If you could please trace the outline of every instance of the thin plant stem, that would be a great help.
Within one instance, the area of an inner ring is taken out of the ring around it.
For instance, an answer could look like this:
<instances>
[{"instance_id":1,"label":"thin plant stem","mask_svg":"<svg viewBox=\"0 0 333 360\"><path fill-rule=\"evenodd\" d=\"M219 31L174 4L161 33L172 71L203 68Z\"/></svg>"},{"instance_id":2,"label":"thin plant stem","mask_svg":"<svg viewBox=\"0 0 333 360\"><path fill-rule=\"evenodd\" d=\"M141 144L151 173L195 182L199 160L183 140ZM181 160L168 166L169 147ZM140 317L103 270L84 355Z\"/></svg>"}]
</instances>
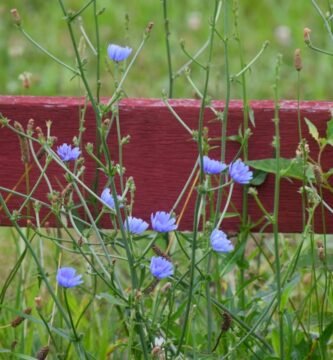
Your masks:
<instances>
[{"instance_id":1,"label":"thin plant stem","mask_svg":"<svg viewBox=\"0 0 333 360\"><path fill-rule=\"evenodd\" d=\"M81 15L92 3L96 1L97 0L91 0L89 1L79 9L76 13L72 14L71 15L71 20L73 20L77 17Z\"/></svg>"},{"instance_id":2,"label":"thin plant stem","mask_svg":"<svg viewBox=\"0 0 333 360\"><path fill-rule=\"evenodd\" d=\"M246 70L250 68L261 55L269 43L265 43L264 45L255 58L246 66L245 65L242 43L238 25L238 1L235 1L233 10L234 14L234 23L236 39L238 46L240 65L242 70L234 76L236 78L240 76L241 78L243 109L243 131L244 135L248 131L249 125L249 105L247 95ZM239 236L239 239L241 246L244 250L241 255L240 261L241 265L245 261L245 250L249 232L248 219L248 186L244 185L242 192L242 215L241 232ZM245 288L245 270L242 265L239 272L239 288L240 308L244 310L246 305ZM245 137L243 146L242 147L243 153L242 153L245 163L248 159L248 137Z\"/></svg>"},{"instance_id":3,"label":"thin plant stem","mask_svg":"<svg viewBox=\"0 0 333 360\"><path fill-rule=\"evenodd\" d=\"M267 47L268 47L269 43L268 41L265 41L262 47L253 59L245 66L244 67L244 63L242 60L243 65L241 70L236 74L231 77L233 79L237 78L243 75L246 71L250 69L253 64L259 59ZM243 78L242 81L243 83Z\"/></svg>"},{"instance_id":4,"label":"thin plant stem","mask_svg":"<svg viewBox=\"0 0 333 360\"><path fill-rule=\"evenodd\" d=\"M180 117L172 107L168 100L165 98L163 98L163 101L164 103L177 120L186 130L191 136L193 136L193 132L187 125Z\"/></svg>"},{"instance_id":5,"label":"thin plant stem","mask_svg":"<svg viewBox=\"0 0 333 360\"><path fill-rule=\"evenodd\" d=\"M14 227L20 236L25 242L26 246L29 251L46 286L52 298L56 304L59 311L62 315L65 321L67 326L70 327L70 323L65 311L59 301L53 290L43 269L38 258L38 257L34 251L30 242L25 236L17 222L10 212L1 194L0 195L0 201L6 214L11 221Z\"/></svg>"},{"instance_id":6,"label":"thin plant stem","mask_svg":"<svg viewBox=\"0 0 333 360\"><path fill-rule=\"evenodd\" d=\"M81 340L82 339L78 336L76 328L74 323L73 320L71 312L70 307L67 296L67 288L64 288L63 291L64 296L65 304L70 322L71 326L74 336L74 343L77 343L78 345L80 359L87 359L86 353L82 347Z\"/></svg>"},{"instance_id":7,"label":"thin plant stem","mask_svg":"<svg viewBox=\"0 0 333 360\"><path fill-rule=\"evenodd\" d=\"M202 140L203 122L206 105L206 100L210 75L210 70L213 52L213 46L218 9L221 1L215 0L210 35L210 40L209 51L206 69L204 87L199 116L198 127L198 146L200 170L199 180L202 185L204 180L203 165L203 153ZM181 351L188 324L189 316L192 302L195 271L196 256L199 220L200 213L199 212L202 201L202 194L199 193L196 200L194 216L193 233L192 251L191 255L190 276L188 292L188 298L185 311L184 319L184 323L180 337L177 350L177 355Z\"/></svg>"},{"instance_id":8,"label":"thin plant stem","mask_svg":"<svg viewBox=\"0 0 333 360\"><path fill-rule=\"evenodd\" d=\"M80 76L80 75L79 71L72 67L68 65L62 61L52 54L47 50L43 47L37 42L26 32L22 26L18 26L19 29L25 38L37 48L42 52L60 65L68 70L69 70L75 74L75 75Z\"/></svg>"},{"instance_id":9,"label":"thin plant stem","mask_svg":"<svg viewBox=\"0 0 333 360\"><path fill-rule=\"evenodd\" d=\"M234 182L232 182L230 186L228 196L226 202L226 203L222 212L220 216L219 220L216 225L217 230L221 225L222 222L224 218L231 201L231 199L234 187Z\"/></svg>"},{"instance_id":10,"label":"thin plant stem","mask_svg":"<svg viewBox=\"0 0 333 360\"><path fill-rule=\"evenodd\" d=\"M164 28L165 40L167 57L168 71L169 84L168 89L168 98L172 99L173 95L173 81L174 81L172 69L172 61L171 56L170 39L169 41L170 33L170 29L169 24L168 13L167 0L162 0L163 6L163 10Z\"/></svg>"},{"instance_id":11,"label":"thin plant stem","mask_svg":"<svg viewBox=\"0 0 333 360\"><path fill-rule=\"evenodd\" d=\"M94 112L96 124L96 142L97 156L99 157L101 153L100 143L101 144L100 134L99 130L101 126L103 114L97 101L94 97L86 76L84 65L79 52L72 25L73 20L68 13L64 5L63 0L58 0L63 13L66 19L67 25L68 30L74 51L81 79ZM93 182L93 188L96 193L98 186L98 169L96 168L94 181Z\"/></svg>"},{"instance_id":12,"label":"thin plant stem","mask_svg":"<svg viewBox=\"0 0 333 360\"><path fill-rule=\"evenodd\" d=\"M322 19L329 35L331 39L332 42L333 40L333 34L331 30L331 27L328 21L327 22L327 18L318 5L316 0L311 0L312 3L318 13Z\"/></svg>"},{"instance_id":13,"label":"thin plant stem","mask_svg":"<svg viewBox=\"0 0 333 360\"><path fill-rule=\"evenodd\" d=\"M203 44L201 48L199 48L197 52L193 55L189 61L188 61L182 66L180 68L174 75L174 79L182 75L182 74L205 50L209 47L210 43L210 35L208 39L204 44ZM218 20L221 12L222 6L222 2L220 2L219 5L215 19L215 24Z\"/></svg>"},{"instance_id":14,"label":"thin plant stem","mask_svg":"<svg viewBox=\"0 0 333 360\"><path fill-rule=\"evenodd\" d=\"M120 121L119 118L119 111L117 111L115 116L116 118L116 129L117 133L118 149L118 159L120 171L119 170L120 185L121 191L123 194L124 190L124 178L123 159L123 147L121 135Z\"/></svg>"},{"instance_id":15,"label":"thin plant stem","mask_svg":"<svg viewBox=\"0 0 333 360\"><path fill-rule=\"evenodd\" d=\"M281 306L281 295L282 293L280 273L281 274L280 262L279 243L279 231L278 218L279 212L280 190L280 141L279 118L279 94L278 90L279 82L281 60L281 55L279 55L277 60L276 69L276 76L274 88L275 109L274 112L275 139L274 141L275 149L276 167L275 172L274 195L273 224L274 242L275 264L275 271L277 294L277 302L279 322L279 336L280 354L281 360L285 359L284 345L283 312L284 312Z\"/></svg>"},{"instance_id":16,"label":"thin plant stem","mask_svg":"<svg viewBox=\"0 0 333 360\"><path fill-rule=\"evenodd\" d=\"M179 204L187 189L191 183L193 178L195 175L196 174L199 160L199 158L198 158L195 163L191 172L185 184L182 189L181 193L180 193L170 211L170 213L174 212L177 207Z\"/></svg>"},{"instance_id":17,"label":"thin plant stem","mask_svg":"<svg viewBox=\"0 0 333 360\"><path fill-rule=\"evenodd\" d=\"M229 57L229 49L228 44L229 40L228 36L229 28L228 22L229 4L230 0L225 0L227 1L223 1L223 19L224 35L222 39L224 48L224 60L225 70L224 74L226 79L226 90L225 103L223 111L223 115L221 121L221 152L220 154L221 162L225 163L226 155L226 148L227 130L228 116L230 100L231 93L230 80ZM215 223L217 223L218 219L219 210L221 206L222 198L222 188L220 188L217 195L215 215ZM221 186L225 181L225 175L221 173L219 185Z\"/></svg>"},{"instance_id":18,"label":"thin plant stem","mask_svg":"<svg viewBox=\"0 0 333 360\"><path fill-rule=\"evenodd\" d=\"M112 97L110 98L105 107L105 112L109 110L112 105L118 98L121 91L121 89L126 78L129 72L143 48L150 35L150 31L146 30L144 34L143 38L137 50L132 58L123 75L117 86L117 87Z\"/></svg>"},{"instance_id":19,"label":"thin plant stem","mask_svg":"<svg viewBox=\"0 0 333 360\"><path fill-rule=\"evenodd\" d=\"M97 56L97 51L94 47L89 38L86 32L82 23L82 19L80 19L80 23L79 28L81 32L83 37L87 43L89 47L95 56Z\"/></svg>"},{"instance_id":20,"label":"thin plant stem","mask_svg":"<svg viewBox=\"0 0 333 360\"><path fill-rule=\"evenodd\" d=\"M100 72L100 64L101 60L100 53L100 43L99 26L97 10L97 0L93 0L94 23L95 27L96 47L96 100L98 104L100 101L100 91L101 87Z\"/></svg>"}]
</instances>

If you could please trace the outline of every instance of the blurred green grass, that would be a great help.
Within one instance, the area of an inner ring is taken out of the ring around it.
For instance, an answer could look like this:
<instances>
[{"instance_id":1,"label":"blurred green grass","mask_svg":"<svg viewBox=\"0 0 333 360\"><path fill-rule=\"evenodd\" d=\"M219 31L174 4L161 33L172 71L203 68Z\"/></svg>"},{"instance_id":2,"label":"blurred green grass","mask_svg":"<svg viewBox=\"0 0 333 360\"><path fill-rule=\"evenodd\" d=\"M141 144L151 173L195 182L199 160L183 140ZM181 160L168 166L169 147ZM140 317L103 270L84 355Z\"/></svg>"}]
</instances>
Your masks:
<instances>
[{"instance_id":1,"label":"blurred green grass","mask_svg":"<svg viewBox=\"0 0 333 360\"><path fill-rule=\"evenodd\" d=\"M270 46L252 68L248 76L248 97L252 99L272 98L272 86L277 53L283 54L280 96L287 99L296 99L296 89L297 75L293 65L293 55L295 48L301 48L304 67L301 74L303 99L319 99L332 100L333 83L330 79L333 58L316 53L306 47L303 40L303 30L305 26L312 29L312 39L315 45L329 50L332 47L322 21L309 1L268 0L262 1L241 0L239 25L245 54L245 61L249 62L257 53L266 39L270 42ZM1 20L0 25L0 94L37 95L84 95L84 90L78 79L71 79L71 73L52 61L27 42L13 24L10 12L11 8L18 8L25 29L36 40L46 48L71 66L75 66L74 55L67 31L66 23L57 1L31 0L22 2L21 0L5 0L0 5ZM98 9L106 8L104 13L99 16L103 57L102 64L102 94L106 96L111 95L114 88L114 81L105 64L107 60L105 53L108 43L116 43L137 48L141 40L143 31L149 21L153 21L155 25L149 40L125 83L125 91L129 97L160 97L163 89L167 89L168 79L162 8L162 0L148 0L142 1L124 0L120 1L98 0ZM181 50L179 43L183 38L189 52L193 53L202 46L208 36L210 18L214 4L214 0L168 0L171 33L170 38L174 71L178 70L188 59ZM222 42L216 38L216 45L213 62L212 80L210 84L209 93L214 98L222 100L225 96L224 53ZM192 98L195 94L183 76L175 81L174 97ZM236 41L230 40L230 53L231 73L237 73L240 69ZM94 43L92 7L88 8L82 19L86 31ZM193 64L191 69L193 78L200 88L203 81L203 71ZM90 83L94 84L94 56L87 46L86 53L89 61ZM67 9L79 10L86 2L82 0L64 0ZM25 72L31 74L31 87L25 90L19 76ZM241 98L241 86L235 82L232 87L232 98ZM74 24L78 40L80 36L77 22ZM127 14L129 18L129 27L126 31L125 18ZM222 15L217 26L222 33ZM326 1L321 1L322 8L325 12ZM230 28L232 33L233 21L230 17ZM205 53L199 58L205 61Z\"/></svg>"}]
</instances>

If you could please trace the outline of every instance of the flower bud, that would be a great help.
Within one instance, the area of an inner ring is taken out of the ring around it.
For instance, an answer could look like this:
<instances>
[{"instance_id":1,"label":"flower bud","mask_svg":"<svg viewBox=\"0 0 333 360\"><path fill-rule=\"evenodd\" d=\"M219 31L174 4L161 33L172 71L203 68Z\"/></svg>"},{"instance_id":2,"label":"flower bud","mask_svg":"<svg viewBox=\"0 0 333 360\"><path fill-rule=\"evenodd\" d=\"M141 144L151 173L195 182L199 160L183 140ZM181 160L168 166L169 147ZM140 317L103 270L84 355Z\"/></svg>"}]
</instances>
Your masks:
<instances>
[{"instance_id":1,"label":"flower bud","mask_svg":"<svg viewBox=\"0 0 333 360\"><path fill-rule=\"evenodd\" d=\"M224 312L222 316L223 318L223 322L221 326L222 333L223 332L224 332L228 331L231 326L232 322L232 318L230 314L226 312Z\"/></svg>"},{"instance_id":2,"label":"flower bud","mask_svg":"<svg viewBox=\"0 0 333 360\"><path fill-rule=\"evenodd\" d=\"M152 249L155 253L156 254L161 257L166 259L171 262L171 258L156 245L152 245Z\"/></svg>"},{"instance_id":3,"label":"flower bud","mask_svg":"<svg viewBox=\"0 0 333 360\"><path fill-rule=\"evenodd\" d=\"M155 278L151 284L143 291L144 295L148 295L152 293L156 287L159 282L159 279L157 278Z\"/></svg>"},{"instance_id":4,"label":"flower bud","mask_svg":"<svg viewBox=\"0 0 333 360\"><path fill-rule=\"evenodd\" d=\"M27 126L27 133L28 135L32 135L34 130L34 119L30 118L32 119L29 119Z\"/></svg>"},{"instance_id":5,"label":"flower bud","mask_svg":"<svg viewBox=\"0 0 333 360\"><path fill-rule=\"evenodd\" d=\"M49 350L49 346L44 346L37 352L36 357L36 359L39 360L45 360L48 354L50 349Z\"/></svg>"},{"instance_id":6,"label":"flower bud","mask_svg":"<svg viewBox=\"0 0 333 360\"><path fill-rule=\"evenodd\" d=\"M19 141L21 153L21 159L24 164L26 164L30 162L30 155L28 142L26 137L22 135L19 135ZM20 133L24 133L24 130L22 126L19 122L15 121L14 124L15 129L19 131Z\"/></svg>"},{"instance_id":7,"label":"flower bud","mask_svg":"<svg viewBox=\"0 0 333 360\"><path fill-rule=\"evenodd\" d=\"M249 195L256 196L258 195L258 192L256 188L254 187L249 187L248 192Z\"/></svg>"},{"instance_id":8,"label":"flower bud","mask_svg":"<svg viewBox=\"0 0 333 360\"><path fill-rule=\"evenodd\" d=\"M19 13L17 9L15 8L13 9L11 9L10 12L11 12L14 23L19 26L21 25L21 18Z\"/></svg>"},{"instance_id":9,"label":"flower bud","mask_svg":"<svg viewBox=\"0 0 333 360\"><path fill-rule=\"evenodd\" d=\"M12 351L14 351L17 345L18 341L16 339L12 341L14 342L11 343L11 347L10 345Z\"/></svg>"},{"instance_id":10,"label":"flower bud","mask_svg":"<svg viewBox=\"0 0 333 360\"><path fill-rule=\"evenodd\" d=\"M294 65L296 70L299 71L301 70L303 66L302 67L301 50L299 48L295 50L294 57Z\"/></svg>"},{"instance_id":11,"label":"flower bud","mask_svg":"<svg viewBox=\"0 0 333 360\"><path fill-rule=\"evenodd\" d=\"M154 22L149 22L146 28L146 32L147 34L151 32L154 25Z\"/></svg>"},{"instance_id":12,"label":"flower bud","mask_svg":"<svg viewBox=\"0 0 333 360\"><path fill-rule=\"evenodd\" d=\"M24 72L19 75L18 79L22 81L22 84L23 88L28 89L31 87L31 83L32 75L30 72Z\"/></svg>"},{"instance_id":13,"label":"flower bud","mask_svg":"<svg viewBox=\"0 0 333 360\"><path fill-rule=\"evenodd\" d=\"M304 41L306 44L310 44L311 41L310 38L311 29L310 29L306 27L305 29L304 27Z\"/></svg>"},{"instance_id":14,"label":"flower bud","mask_svg":"<svg viewBox=\"0 0 333 360\"><path fill-rule=\"evenodd\" d=\"M314 165L316 166L313 166L314 175L316 180L316 182L318 186L322 185L323 181L322 170L320 166L318 165Z\"/></svg>"},{"instance_id":15,"label":"flower bud","mask_svg":"<svg viewBox=\"0 0 333 360\"><path fill-rule=\"evenodd\" d=\"M42 309L42 297L40 296L38 296L34 298L36 308L38 311Z\"/></svg>"},{"instance_id":16,"label":"flower bud","mask_svg":"<svg viewBox=\"0 0 333 360\"><path fill-rule=\"evenodd\" d=\"M18 316L16 318L11 321L11 326L15 328L16 327L20 325L25 319L24 317ZM31 314L32 309L33 308L29 307L27 308L23 311L23 313L28 315Z\"/></svg>"}]
</instances>

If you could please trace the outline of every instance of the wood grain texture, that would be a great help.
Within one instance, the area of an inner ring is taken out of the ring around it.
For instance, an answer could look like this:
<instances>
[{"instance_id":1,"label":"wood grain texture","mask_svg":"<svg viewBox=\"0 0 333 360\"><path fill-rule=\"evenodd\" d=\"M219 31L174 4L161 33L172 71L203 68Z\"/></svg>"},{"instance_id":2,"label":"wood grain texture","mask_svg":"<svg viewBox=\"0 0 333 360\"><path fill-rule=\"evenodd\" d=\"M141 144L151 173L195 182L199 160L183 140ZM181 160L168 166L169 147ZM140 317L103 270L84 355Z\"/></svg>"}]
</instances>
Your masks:
<instances>
[{"instance_id":1,"label":"wood grain texture","mask_svg":"<svg viewBox=\"0 0 333 360\"><path fill-rule=\"evenodd\" d=\"M149 220L151 213L160 210L169 211L186 181L191 171L197 156L197 145L160 100L150 99L125 99L120 104L121 136L131 135L131 141L124 149L124 164L126 168L126 177L133 176L136 186L136 195L133 215ZM84 104L84 100L79 98L43 97L21 97L1 96L0 101L0 112L7 118L18 121L25 127L30 118L34 118L36 124L46 131L45 120L52 120L52 134L58 138L57 144L71 143L73 136L77 135L80 107ZM273 124L274 104L270 101L254 101L250 103L254 113L256 126L251 128L253 133L249 142L249 156L250 160L274 157L272 144L274 129ZM0 128L0 187L13 188L24 171L18 143L18 137L6 128ZM280 231L290 233L302 231L301 214L301 198L298 192L300 183L283 179L281 183L280 214L279 219ZM297 103L293 101L280 101L281 156L288 158L294 157L298 142L297 121ZM302 102L301 107L302 117L306 117L316 124L321 134L325 133L326 123L330 118L330 110L333 106L331 102ZM197 129L200 102L196 100L173 100L169 102L178 114L191 129ZM242 102L232 101L229 108L228 135L236 135L242 120ZM273 208L273 199L274 177L269 175L267 179L258 189L260 198L270 212ZM55 189L60 190L66 183L62 169L55 164L51 164L47 174ZM205 125L209 130L209 138L219 137L221 125L209 109L205 114ZM86 131L83 139L85 143L95 141L95 124L92 110L89 106L86 116ZM194 191L185 215L180 224L181 229L191 230L195 195ZM94 164L84 151L86 171L85 177L88 184L92 181L95 169ZM223 221L222 229L238 231L240 222L238 217ZM33 196L47 203L48 189L44 181ZM233 204L237 209L241 209L242 188L237 184L232 199ZM249 208L250 217L254 221L258 220L262 214L250 197ZM229 163L238 151L238 145L234 142L228 142L226 158ZM332 150L328 149L323 156L324 171L333 167ZM303 122L303 131L308 139L313 159L317 154L317 147L308 134L307 128ZM110 147L113 158L117 161L117 148L114 127L110 142ZM17 209L24 200L16 195L8 203L11 209ZM35 164L30 174L30 181L33 186L40 173ZM326 213L327 232L333 233L332 214ZM315 226L316 232L323 232L320 214L318 210ZM219 155L219 141L212 141L218 147L210 153L212 157ZM2 211L0 217L0 225L10 224ZM326 201L333 207L333 196L326 194ZM214 107L223 110L223 102L214 102ZM101 177L100 192L108 179ZM177 215L181 210L183 201L176 210ZM107 219L103 226L107 227L111 225ZM24 183L17 190L24 192ZM2 195L6 197L6 191L1 191Z\"/></svg>"}]
</instances>

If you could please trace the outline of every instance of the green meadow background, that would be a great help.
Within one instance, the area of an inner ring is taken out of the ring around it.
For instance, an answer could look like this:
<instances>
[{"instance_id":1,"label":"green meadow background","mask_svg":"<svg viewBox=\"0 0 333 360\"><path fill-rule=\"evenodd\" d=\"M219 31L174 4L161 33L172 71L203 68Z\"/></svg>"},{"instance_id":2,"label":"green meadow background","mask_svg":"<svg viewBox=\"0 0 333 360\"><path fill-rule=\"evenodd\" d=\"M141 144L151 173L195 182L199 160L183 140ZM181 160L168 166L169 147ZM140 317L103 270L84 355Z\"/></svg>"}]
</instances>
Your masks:
<instances>
[{"instance_id":1,"label":"green meadow background","mask_svg":"<svg viewBox=\"0 0 333 360\"><path fill-rule=\"evenodd\" d=\"M267 0L263 1L241 0L239 11L239 24L244 52L245 61L249 62L258 52L265 41L269 41L270 45L252 68L248 81L248 96L253 99L271 99L275 60L278 53L283 55L282 77L280 95L284 99L296 99L296 88L297 74L293 67L293 55L295 48L301 48L304 67L301 74L302 84L302 99L313 99L332 100L332 59L328 56L316 53L306 47L303 40L303 28L312 28L311 39L316 46L332 51L332 45L326 31L322 20L309 0ZM40 44L68 64L75 66L74 56L64 19L57 0L5 0L0 3L0 94L53 96L54 95L84 95L83 88L78 80L67 70L58 65L41 53L27 41L13 24L10 12L10 8L17 8L21 16L24 29ZM129 97L161 97L162 91L167 89L168 78L162 4L161 0L98 0L99 9L106 9L99 17L100 24L102 51L102 94L106 96L111 95L114 88L113 65L105 56L108 43L115 43L137 48L141 40L143 31L149 21L153 21L155 25L149 40L125 83L125 91ZM207 40L213 4L213 0L168 0L173 71L177 71L188 59L179 46L182 39L188 51L193 55ZM216 99L224 99L226 82L224 76L224 54L223 43L217 39L213 63L213 80L210 85L209 95ZM93 44L95 40L92 7L75 26L77 39L81 37L79 26L82 25ZM237 43L233 38L233 20L229 20L230 59L235 58L231 63L231 73L237 73L240 69ZM183 76L175 81L174 97L192 98L195 94ZM88 63L87 70L90 74L90 81L94 82L95 57L87 46L85 53ZM67 0L64 5L75 11L81 8L88 1L78 0ZM191 69L193 79L199 86L204 72L194 64ZM239 84L233 82L231 98L240 98L241 89ZM23 86L23 74L28 74L30 85L29 89ZM320 1L323 11L329 11L328 1ZM221 14L218 30L223 33Z\"/></svg>"}]
</instances>

